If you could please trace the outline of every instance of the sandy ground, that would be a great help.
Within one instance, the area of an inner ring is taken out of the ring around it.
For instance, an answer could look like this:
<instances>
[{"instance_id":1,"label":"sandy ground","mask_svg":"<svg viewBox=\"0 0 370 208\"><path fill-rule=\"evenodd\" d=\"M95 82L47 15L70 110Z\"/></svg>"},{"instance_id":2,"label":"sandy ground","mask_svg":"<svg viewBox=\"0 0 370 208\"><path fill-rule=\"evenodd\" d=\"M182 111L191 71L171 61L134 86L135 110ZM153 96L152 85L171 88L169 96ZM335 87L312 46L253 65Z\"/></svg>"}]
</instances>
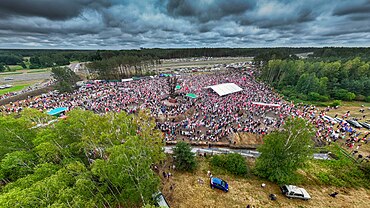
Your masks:
<instances>
[{"instance_id":1,"label":"sandy ground","mask_svg":"<svg viewBox=\"0 0 370 208\"><path fill-rule=\"evenodd\" d=\"M209 180L206 173L209 168L206 162L202 161L200 167L195 173L187 173L175 172L171 179L165 182L163 192L172 207L246 207L248 204L257 207L276 207L295 208L299 207L312 208L327 208L332 207L339 208L370 208L370 190L363 189L343 188L310 185L304 187L310 194L312 199L308 201L304 201L299 199L289 199L281 194L278 185L272 183L255 177L247 178L242 178L229 175L215 175L228 182L230 189L228 193L215 189L213 191L209 186ZM271 192L277 195L277 201L271 201L268 196ZM339 192L336 198L332 198L328 194L335 191ZM261 188L262 183L266 184L266 188ZM203 184L199 183L198 179L204 180ZM170 185L174 186L172 190L168 189Z\"/></svg>"}]
</instances>

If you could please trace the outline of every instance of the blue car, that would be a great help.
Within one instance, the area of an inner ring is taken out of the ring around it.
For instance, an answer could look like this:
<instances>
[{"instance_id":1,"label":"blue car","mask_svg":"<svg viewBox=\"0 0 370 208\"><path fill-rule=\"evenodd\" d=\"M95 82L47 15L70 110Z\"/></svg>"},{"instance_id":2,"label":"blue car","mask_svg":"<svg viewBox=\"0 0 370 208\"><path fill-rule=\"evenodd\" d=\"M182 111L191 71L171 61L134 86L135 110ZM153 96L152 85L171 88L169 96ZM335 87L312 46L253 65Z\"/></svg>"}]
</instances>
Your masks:
<instances>
[{"instance_id":1,"label":"blue car","mask_svg":"<svg viewBox=\"0 0 370 208\"><path fill-rule=\"evenodd\" d=\"M223 192L228 192L229 188L228 187L227 181L226 183L224 180L218 178L212 177L210 180L210 185L212 189L216 188L225 191Z\"/></svg>"}]
</instances>

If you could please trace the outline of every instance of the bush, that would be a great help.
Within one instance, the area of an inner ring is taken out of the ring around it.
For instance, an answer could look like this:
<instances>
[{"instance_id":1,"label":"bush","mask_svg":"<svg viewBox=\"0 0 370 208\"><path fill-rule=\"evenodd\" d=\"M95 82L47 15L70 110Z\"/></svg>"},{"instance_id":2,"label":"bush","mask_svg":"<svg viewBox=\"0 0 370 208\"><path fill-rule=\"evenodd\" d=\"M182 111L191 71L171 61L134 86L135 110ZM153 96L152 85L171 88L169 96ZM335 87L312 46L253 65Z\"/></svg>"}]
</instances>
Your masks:
<instances>
[{"instance_id":1,"label":"bush","mask_svg":"<svg viewBox=\"0 0 370 208\"><path fill-rule=\"evenodd\" d=\"M367 96L365 100L366 102L370 102L370 96Z\"/></svg>"},{"instance_id":2,"label":"bush","mask_svg":"<svg viewBox=\"0 0 370 208\"><path fill-rule=\"evenodd\" d=\"M327 96L321 95L318 93L314 92L310 92L308 95L308 100L313 101L321 101L325 102L329 100L329 97Z\"/></svg>"},{"instance_id":3,"label":"bush","mask_svg":"<svg viewBox=\"0 0 370 208\"><path fill-rule=\"evenodd\" d=\"M175 148L174 149L174 159L176 166L176 168L182 171L192 171L196 169L196 164L195 155L192 151L191 153L191 148L189 144L181 141L177 143Z\"/></svg>"},{"instance_id":4,"label":"bush","mask_svg":"<svg viewBox=\"0 0 370 208\"><path fill-rule=\"evenodd\" d=\"M363 95L357 95L355 98L356 101L365 101L366 97Z\"/></svg>"},{"instance_id":5,"label":"bush","mask_svg":"<svg viewBox=\"0 0 370 208\"><path fill-rule=\"evenodd\" d=\"M211 160L211 164L212 166L222 168L233 174L243 176L247 175L249 172L248 166L246 164L245 158L239 154L233 153L234 154L221 155L217 155L213 156Z\"/></svg>"},{"instance_id":6,"label":"bush","mask_svg":"<svg viewBox=\"0 0 370 208\"><path fill-rule=\"evenodd\" d=\"M338 99L347 101L351 101L357 96L354 93L350 92L347 90L343 89L339 89L334 92L334 97Z\"/></svg>"},{"instance_id":7,"label":"bush","mask_svg":"<svg viewBox=\"0 0 370 208\"><path fill-rule=\"evenodd\" d=\"M341 101L339 100L334 100L330 105L330 107L334 107L339 106L341 105Z\"/></svg>"}]
</instances>

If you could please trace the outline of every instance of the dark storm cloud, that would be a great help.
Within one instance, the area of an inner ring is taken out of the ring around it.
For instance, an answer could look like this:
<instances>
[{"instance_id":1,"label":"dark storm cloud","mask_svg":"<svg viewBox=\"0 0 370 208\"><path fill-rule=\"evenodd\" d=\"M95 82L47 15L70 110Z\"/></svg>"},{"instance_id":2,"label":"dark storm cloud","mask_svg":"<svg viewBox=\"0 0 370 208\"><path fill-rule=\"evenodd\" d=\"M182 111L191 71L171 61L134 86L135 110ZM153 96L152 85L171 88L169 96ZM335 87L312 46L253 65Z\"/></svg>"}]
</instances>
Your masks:
<instances>
[{"instance_id":1,"label":"dark storm cloud","mask_svg":"<svg viewBox=\"0 0 370 208\"><path fill-rule=\"evenodd\" d=\"M167 10L170 15L174 17L186 17L193 18L202 22L207 22L213 20L218 20L224 17L231 15L237 15L254 8L257 2L253 0L231 0L225 1L219 0L209 1L199 0L201 1L185 0L169 0L167 6Z\"/></svg>"},{"instance_id":2,"label":"dark storm cloud","mask_svg":"<svg viewBox=\"0 0 370 208\"><path fill-rule=\"evenodd\" d=\"M53 20L64 20L79 16L83 9L90 8L95 8L97 9L101 7L108 7L112 4L107 0L0 0L0 12L3 18L5 17L18 16L26 16L33 17L31 16L44 17Z\"/></svg>"},{"instance_id":3,"label":"dark storm cloud","mask_svg":"<svg viewBox=\"0 0 370 208\"><path fill-rule=\"evenodd\" d=\"M148 47L251 47L302 46L351 45L370 46L370 0L310 0L302 1L278 0L111 0L0 0L0 47L5 48L75 48L114 49Z\"/></svg>"},{"instance_id":4,"label":"dark storm cloud","mask_svg":"<svg viewBox=\"0 0 370 208\"><path fill-rule=\"evenodd\" d=\"M362 13L360 14L365 14L369 15L370 11L370 0L359 0L357 1L350 1L336 6L333 12L333 14L338 16L355 14Z\"/></svg>"}]
</instances>

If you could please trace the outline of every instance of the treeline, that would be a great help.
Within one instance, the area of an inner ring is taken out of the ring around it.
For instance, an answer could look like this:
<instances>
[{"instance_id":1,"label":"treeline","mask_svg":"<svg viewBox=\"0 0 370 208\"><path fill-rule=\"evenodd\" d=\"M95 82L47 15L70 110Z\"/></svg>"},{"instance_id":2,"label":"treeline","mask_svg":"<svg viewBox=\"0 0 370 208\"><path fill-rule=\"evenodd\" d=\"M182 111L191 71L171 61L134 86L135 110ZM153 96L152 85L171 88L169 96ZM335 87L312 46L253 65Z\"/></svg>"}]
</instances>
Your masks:
<instances>
[{"instance_id":1,"label":"treeline","mask_svg":"<svg viewBox=\"0 0 370 208\"><path fill-rule=\"evenodd\" d=\"M361 60L366 61L370 61L370 48L361 47L357 48L334 47L326 47L324 48L317 48L317 49L313 51L312 50L313 54L309 56L309 57L326 61L337 61L335 60L347 61L351 59L353 59L357 57L361 58Z\"/></svg>"},{"instance_id":2,"label":"treeline","mask_svg":"<svg viewBox=\"0 0 370 208\"><path fill-rule=\"evenodd\" d=\"M155 122L148 114L141 112L137 115L128 115L124 112L99 115L89 111L75 110L68 113L68 118L51 124L52 117L35 109L26 109L19 115L0 116L0 133L2 137L0 141L0 207L123 207L139 207L145 204L153 204L152 195L158 191L160 183L160 178L152 169L152 164L157 164L164 159L162 135L158 130L154 130Z\"/></svg>"},{"instance_id":3,"label":"treeline","mask_svg":"<svg viewBox=\"0 0 370 208\"><path fill-rule=\"evenodd\" d=\"M288 59L295 60L299 58L294 54L309 53L313 53L307 57L318 61L322 60L327 61L334 61L338 60L345 61L358 57L365 61L370 61L370 48L354 48L332 47L319 48L309 47L296 48L290 47L281 47L279 48L180 48L172 49L150 48L146 48L127 50L48 50L4 49L0 50L0 63L3 65L21 65L25 68L41 68L66 65L73 61L86 62L98 61L108 59L115 57L133 56L138 57L150 57L153 59L166 59L179 58L202 57L255 57L256 63L266 63L270 60L277 59Z\"/></svg>"},{"instance_id":4,"label":"treeline","mask_svg":"<svg viewBox=\"0 0 370 208\"><path fill-rule=\"evenodd\" d=\"M370 92L369 88L370 84L370 62L364 61L359 58L355 58L345 62L339 61L330 62L303 60L271 60L262 68L261 79L268 83L290 99L296 99L314 101L327 101L333 99L351 101L351 100L366 101L370 102Z\"/></svg>"},{"instance_id":5,"label":"treeline","mask_svg":"<svg viewBox=\"0 0 370 208\"><path fill-rule=\"evenodd\" d=\"M87 65L87 67L94 76L93 78L108 80L118 80L124 78L128 78L134 76L139 76L150 75L154 72L148 70L160 64L160 59L149 56L144 56L140 57L138 56L122 55L119 56L113 56L109 58L93 62Z\"/></svg>"}]
</instances>

